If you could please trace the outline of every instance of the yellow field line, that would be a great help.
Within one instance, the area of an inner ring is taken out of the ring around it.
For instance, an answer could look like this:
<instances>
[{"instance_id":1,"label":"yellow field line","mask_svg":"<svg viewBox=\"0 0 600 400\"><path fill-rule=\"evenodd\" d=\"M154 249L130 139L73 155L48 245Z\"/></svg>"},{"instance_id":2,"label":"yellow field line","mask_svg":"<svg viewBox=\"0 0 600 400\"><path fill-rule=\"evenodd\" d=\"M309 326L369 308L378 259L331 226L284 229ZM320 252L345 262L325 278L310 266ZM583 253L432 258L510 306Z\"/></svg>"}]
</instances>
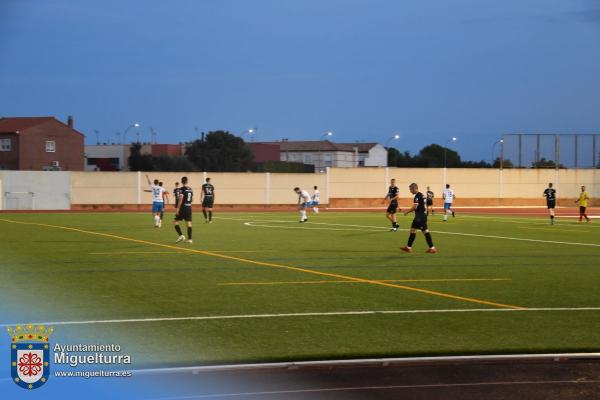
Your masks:
<instances>
[{"instance_id":1,"label":"yellow field line","mask_svg":"<svg viewBox=\"0 0 600 400\"><path fill-rule=\"evenodd\" d=\"M139 254L173 254L180 253L180 251L126 251L124 252L93 252L88 254L93 255L118 255ZM266 252L269 250L234 250L230 251L218 251L221 253L260 253Z\"/></svg>"},{"instance_id":2,"label":"yellow field line","mask_svg":"<svg viewBox=\"0 0 600 400\"><path fill-rule=\"evenodd\" d=\"M179 252L173 251L130 251L128 252L92 252L88 254L93 255L118 255L137 254L174 254Z\"/></svg>"},{"instance_id":3,"label":"yellow field line","mask_svg":"<svg viewBox=\"0 0 600 400\"><path fill-rule=\"evenodd\" d=\"M153 242L110 234L56 225L0 219L0 221L18 224L31 225L52 228L98 236L122 240L131 242L194 253L256 265L301 272L316 275L337 278L343 280L347 280L394 288L462 301L467 302L481 304L496 307L514 309L527 309L524 307L510 305L472 298L455 295L436 291L377 281L349 276L283 265L241 258L208 251L205 251Z\"/></svg>"},{"instance_id":4,"label":"yellow field line","mask_svg":"<svg viewBox=\"0 0 600 400\"><path fill-rule=\"evenodd\" d=\"M217 285L226 286L260 285L277 285L308 284L318 284L341 283L360 283L353 280L315 280L311 281L290 281L268 282L240 282L220 283ZM458 282L481 281L511 281L511 278L453 278L449 279L412 279L390 280L372 280L375 282L388 282L392 283L397 282Z\"/></svg>"}]
</instances>

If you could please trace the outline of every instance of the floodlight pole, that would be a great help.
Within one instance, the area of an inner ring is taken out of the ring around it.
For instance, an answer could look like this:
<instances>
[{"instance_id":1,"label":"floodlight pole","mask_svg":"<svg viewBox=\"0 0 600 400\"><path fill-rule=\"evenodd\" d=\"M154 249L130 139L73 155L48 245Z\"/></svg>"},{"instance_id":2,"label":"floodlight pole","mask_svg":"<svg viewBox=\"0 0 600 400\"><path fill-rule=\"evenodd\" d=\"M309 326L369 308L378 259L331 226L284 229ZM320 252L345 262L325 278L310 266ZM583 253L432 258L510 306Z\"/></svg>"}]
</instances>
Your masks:
<instances>
[{"instance_id":1,"label":"floodlight pole","mask_svg":"<svg viewBox=\"0 0 600 400\"><path fill-rule=\"evenodd\" d=\"M597 158L596 147L596 135L593 135L592 138L592 154L593 168L597 168Z\"/></svg>"},{"instance_id":2,"label":"floodlight pole","mask_svg":"<svg viewBox=\"0 0 600 400\"><path fill-rule=\"evenodd\" d=\"M522 136L520 133L518 136L518 167L521 168L522 166Z\"/></svg>"},{"instance_id":3,"label":"floodlight pole","mask_svg":"<svg viewBox=\"0 0 600 400\"><path fill-rule=\"evenodd\" d=\"M502 137L500 141L500 164L499 166L501 170L503 169L504 155L504 137Z\"/></svg>"},{"instance_id":4,"label":"floodlight pole","mask_svg":"<svg viewBox=\"0 0 600 400\"><path fill-rule=\"evenodd\" d=\"M325 137L329 137L333 135L333 132L329 131L320 136L318 144L318 152L319 158L318 156L320 168L319 166L319 171L320 173L321 164L323 164L322 154L321 149L321 144L323 140Z\"/></svg>"},{"instance_id":5,"label":"floodlight pole","mask_svg":"<svg viewBox=\"0 0 600 400\"><path fill-rule=\"evenodd\" d=\"M540 159L540 136L538 133L536 136L536 165L537 165Z\"/></svg>"},{"instance_id":6,"label":"floodlight pole","mask_svg":"<svg viewBox=\"0 0 600 400\"><path fill-rule=\"evenodd\" d=\"M574 168L577 169L578 167L578 135L575 135L574 138Z\"/></svg>"},{"instance_id":7,"label":"floodlight pole","mask_svg":"<svg viewBox=\"0 0 600 400\"><path fill-rule=\"evenodd\" d=\"M504 141L503 138L502 138L497 141L493 143L492 148L492 163L491 161L492 167L493 167L495 159L494 158L494 150L496 145L500 143L502 145Z\"/></svg>"},{"instance_id":8,"label":"floodlight pole","mask_svg":"<svg viewBox=\"0 0 600 400\"><path fill-rule=\"evenodd\" d=\"M454 142L458 139L456 137L452 137L452 138L447 140L444 147L444 159L443 178L443 183L444 187L445 187L447 179L447 147L450 142Z\"/></svg>"},{"instance_id":9,"label":"floodlight pole","mask_svg":"<svg viewBox=\"0 0 600 400\"><path fill-rule=\"evenodd\" d=\"M558 170L559 168L559 161L560 155L559 144L560 146L559 139L559 135L555 135L555 169Z\"/></svg>"},{"instance_id":10,"label":"floodlight pole","mask_svg":"<svg viewBox=\"0 0 600 400\"><path fill-rule=\"evenodd\" d=\"M140 124L138 123L134 123L126 128L123 134L123 143L126 144L126 135L128 131L132 128L137 127L135 128L140 127Z\"/></svg>"}]
</instances>

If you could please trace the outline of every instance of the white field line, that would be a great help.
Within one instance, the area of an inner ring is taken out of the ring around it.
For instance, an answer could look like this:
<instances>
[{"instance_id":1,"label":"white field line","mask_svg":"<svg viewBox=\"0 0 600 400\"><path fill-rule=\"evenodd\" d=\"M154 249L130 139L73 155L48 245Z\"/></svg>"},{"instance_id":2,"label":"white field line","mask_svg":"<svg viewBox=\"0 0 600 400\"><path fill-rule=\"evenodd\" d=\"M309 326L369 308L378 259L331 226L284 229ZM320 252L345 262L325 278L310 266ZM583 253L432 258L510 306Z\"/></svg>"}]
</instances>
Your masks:
<instances>
[{"instance_id":1,"label":"white field line","mask_svg":"<svg viewBox=\"0 0 600 400\"><path fill-rule=\"evenodd\" d=\"M460 219L483 219L494 222L509 223L523 224L534 225L549 225L548 221L541 218L515 217L489 216L471 215L465 214L467 215L460 214ZM565 216L561 215L556 215L555 221L558 226L569 226L571 227L580 226L579 222L573 221L566 221L566 225L561 225L565 223L563 220ZM600 228L599 225L588 224L585 228ZM572 218L569 215L568 218ZM578 217L577 215L572 217Z\"/></svg>"},{"instance_id":2,"label":"white field line","mask_svg":"<svg viewBox=\"0 0 600 400\"><path fill-rule=\"evenodd\" d=\"M465 233L458 232L438 231L431 230L431 233L463 236L489 238L492 239L497 239L532 242L536 243L553 244L573 245L577 246L600 247L600 244L592 243L569 242L563 241L556 241L536 239L511 237L506 236L488 235ZM273 225L251 222L245 222L243 225L255 227L264 227L286 229L324 230L344 231L355 230L362 230L358 227L373 229L384 230L390 230L387 228L373 226L355 225L320 223L312 223L312 225L323 225L357 227L348 229L340 228L323 228L317 227L313 228L309 227L310 223L295 227L291 226L283 226ZM283 223L292 223L289 221L279 221ZM268 221L272 223L276 221Z\"/></svg>"},{"instance_id":3,"label":"white field line","mask_svg":"<svg viewBox=\"0 0 600 400\"><path fill-rule=\"evenodd\" d=\"M552 244L558 244L579 246L596 247L600 247L600 244L592 243L567 242L565 241L554 241L537 239L523 238L518 238L505 236L489 235L473 234L456 232L438 231L430 231L437 234L443 234L463 236L478 237L494 239L498 239L518 241L524 241L537 243Z\"/></svg>"},{"instance_id":4,"label":"white field line","mask_svg":"<svg viewBox=\"0 0 600 400\"><path fill-rule=\"evenodd\" d=\"M278 399L282 395L317 394L324 393L358 391L372 391L410 389L451 388L459 388L497 386L536 385L548 385L553 384L557 385L574 384L578 385L587 384L598 384L600 380L544 380L540 381L503 381L437 384L427 384L371 386L357 386L326 388L315 388L288 390L245 392L232 392L226 393L208 394L153 398L147 400L182 400L205 399L242 398L246 398L250 397L264 399L271 396Z\"/></svg>"},{"instance_id":5,"label":"white field line","mask_svg":"<svg viewBox=\"0 0 600 400\"><path fill-rule=\"evenodd\" d=\"M281 318L343 316L376 315L409 314L436 314L459 313L514 312L559 312L566 311L570 312L587 311L600 311L600 307L580 307L576 308L560 307L558 308L495 309L497 308L483 309L436 309L414 310L376 310L360 311L326 312L288 313L266 314L228 315L202 316L174 317L141 318L133 319L81 320L83 321L63 321L33 322L31 324L56 326L61 325L82 325L105 324L134 323L184 321L221 320L244 319L258 319ZM0 327L12 327L18 324L24 325L21 323L13 323L11 324L1 324Z\"/></svg>"},{"instance_id":6,"label":"white field line","mask_svg":"<svg viewBox=\"0 0 600 400\"><path fill-rule=\"evenodd\" d=\"M522 354L478 355L446 356L406 357L352 359L307 361L294 361L267 363L207 365L142 369L131 371L137 374L166 374L191 373L226 371L289 369L312 367L329 367L375 365L388 366L393 364L406 365L414 364L431 363L438 364L444 362L460 363L497 362L529 360L540 360L558 362L577 359L593 359L600 358L600 353L560 353L530 354L524 353Z\"/></svg>"},{"instance_id":7,"label":"white field line","mask_svg":"<svg viewBox=\"0 0 600 400\"><path fill-rule=\"evenodd\" d=\"M519 229L536 230L540 230L558 232L574 232L581 233L581 232L585 233L589 233L592 231L584 230L567 229L563 229L557 228L559 229L555 229L548 227L549 228L533 227L518 227Z\"/></svg>"},{"instance_id":8,"label":"white field line","mask_svg":"<svg viewBox=\"0 0 600 400\"><path fill-rule=\"evenodd\" d=\"M305 225L300 227L294 226L277 226L258 223L250 222L246 222L243 224L247 226L260 227L266 227L271 228L273 227L281 229L297 229L299 228L305 230L316 230L339 231L365 231L369 230L374 231L381 231L382 229L389 230L389 228L376 227L350 228L334 228L316 227L312 227ZM335 225L342 225L340 224L332 224Z\"/></svg>"},{"instance_id":9,"label":"white field line","mask_svg":"<svg viewBox=\"0 0 600 400\"><path fill-rule=\"evenodd\" d=\"M538 225L546 226L550 224L540 217L505 217L497 215L495 216L482 216L466 214L460 214L460 219L484 219L492 222L511 223L517 224ZM573 227L581 225L574 221L564 221L564 216L559 215L556 219L558 227L554 226L556 230L561 230L560 227L565 226ZM297 220L292 220L270 219L263 218L250 221L254 223L297 223ZM336 220L342 219L345 217L354 219L365 218L372 218L372 215L363 215L362 214L349 216L343 215L335 215ZM247 222L249 218L254 218L257 216L249 215L245 218L222 217L214 218L218 219ZM600 225L587 224L585 228L600 228ZM437 222L434 218L436 218L437 214L430 218L430 221ZM322 215L318 217L313 217L313 218L333 217L333 215L322 216ZM390 228L378 226L378 228L389 230ZM313 225L321 223L310 221L308 221ZM363 226L361 225L347 225L350 226ZM373 226L367 226L371 228L377 228ZM561 220L563 221L561 225Z\"/></svg>"}]
</instances>

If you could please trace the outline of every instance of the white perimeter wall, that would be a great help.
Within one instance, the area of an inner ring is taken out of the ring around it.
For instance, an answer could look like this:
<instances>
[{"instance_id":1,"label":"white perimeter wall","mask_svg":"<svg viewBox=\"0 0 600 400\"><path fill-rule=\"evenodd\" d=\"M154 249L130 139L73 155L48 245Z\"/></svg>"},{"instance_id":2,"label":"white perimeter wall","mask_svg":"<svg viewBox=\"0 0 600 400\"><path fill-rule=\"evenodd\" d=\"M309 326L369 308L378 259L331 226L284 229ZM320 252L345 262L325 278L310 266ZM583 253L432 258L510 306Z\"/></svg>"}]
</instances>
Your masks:
<instances>
[{"instance_id":1,"label":"white perimeter wall","mask_svg":"<svg viewBox=\"0 0 600 400\"><path fill-rule=\"evenodd\" d=\"M71 205L70 198L70 172L46 171L0 171L1 190L1 209L62 210L69 210Z\"/></svg>"},{"instance_id":2,"label":"white perimeter wall","mask_svg":"<svg viewBox=\"0 0 600 400\"><path fill-rule=\"evenodd\" d=\"M331 199L381 199L385 196L390 179L395 178L400 189L400 197L410 197L407 186L413 182L418 183L422 191L429 185L439 199L445 181L451 184L459 199L515 199L518 206L518 199L537 199L543 201L542 193L549 182L553 182L560 198L577 198L581 184L586 186L591 198L600 199L600 169L561 170L529 169L454 169L392 168L366 168L330 168L327 173L301 174L283 173L172 173L148 173L151 179L159 179L170 192L183 175L187 176L195 193L195 203L200 201L200 187L208 176L216 189L216 204L266 205L295 204L298 198L291 189L297 186L312 193L315 184L321 190L321 203L329 203ZM0 171L1 209L16 208L19 201L21 208L27 208L27 193L33 193L32 209L69 209L71 204L150 204L151 198L144 173L132 172L73 172L17 171Z\"/></svg>"}]
</instances>

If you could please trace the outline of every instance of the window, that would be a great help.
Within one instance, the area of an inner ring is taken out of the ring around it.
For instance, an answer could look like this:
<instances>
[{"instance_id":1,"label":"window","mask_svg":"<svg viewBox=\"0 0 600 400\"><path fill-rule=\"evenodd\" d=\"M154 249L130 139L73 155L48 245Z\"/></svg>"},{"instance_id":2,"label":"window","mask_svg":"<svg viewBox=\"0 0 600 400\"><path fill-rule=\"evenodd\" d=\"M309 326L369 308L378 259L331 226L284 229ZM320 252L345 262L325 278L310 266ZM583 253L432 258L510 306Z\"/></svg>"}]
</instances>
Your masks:
<instances>
[{"instance_id":1,"label":"window","mask_svg":"<svg viewBox=\"0 0 600 400\"><path fill-rule=\"evenodd\" d=\"M312 154L304 154L304 163L308 163L306 164L312 163Z\"/></svg>"},{"instance_id":2,"label":"window","mask_svg":"<svg viewBox=\"0 0 600 400\"><path fill-rule=\"evenodd\" d=\"M12 149L11 143L11 139L0 139L0 151L11 151Z\"/></svg>"},{"instance_id":3,"label":"window","mask_svg":"<svg viewBox=\"0 0 600 400\"><path fill-rule=\"evenodd\" d=\"M359 155L358 160L358 166L363 167L365 166L365 162L366 158L365 155Z\"/></svg>"},{"instance_id":4,"label":"window","mask_svg":"<svg viewBox=\"0 0 600 400\"><path fill-rule=\"evenodd\" d=\"M45 142L45 146L46 152L56 152L56 144L54 140L48 140L46 141Z\"/></svg>"},{"instance_id":5,"label":"window","mask_svg":"<svg viewBox=\"0 0 600 400\"><path fill-rule=\"evenodd\" d=\"M333 158L332 155L328 154L327 154L325 155L324 156L324 166L328 167L332 167L333 165L333 161L332 163Z\"/></svg>"}]
</instances>

